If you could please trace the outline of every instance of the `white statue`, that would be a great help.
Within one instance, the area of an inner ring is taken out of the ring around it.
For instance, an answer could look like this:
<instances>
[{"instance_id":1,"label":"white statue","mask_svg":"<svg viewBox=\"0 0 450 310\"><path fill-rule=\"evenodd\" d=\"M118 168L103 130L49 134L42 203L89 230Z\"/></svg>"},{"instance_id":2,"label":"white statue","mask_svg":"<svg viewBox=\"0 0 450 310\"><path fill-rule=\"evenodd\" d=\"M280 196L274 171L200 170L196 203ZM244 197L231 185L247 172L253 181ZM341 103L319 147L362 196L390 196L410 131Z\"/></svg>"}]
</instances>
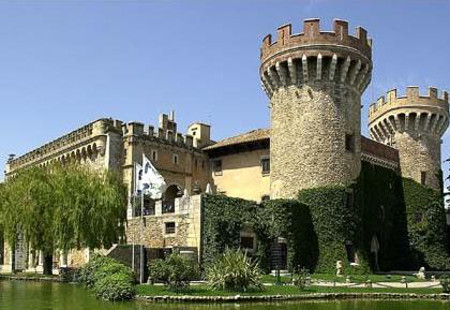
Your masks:
<instances>
[{"instance_id":1,"label":"white statue","mask_svg":"<svg viewBox=\"0 0 450 310\"><path fill-rule=\"evenodd\" d=\"M426 269L425 271L425 267L420 267L419 271L416 275L417 278L420 279L424 280L426 278L425 273Z\"/></svg>"},{"instance_id":2,"label":"white statue","mask_svg":"<svg viewBox=\"0 0 450 310\"><path fill-rule=\"evenodd\" d=\"M336 263L336 276L341 277L343 273L343 266L342 261L338 260Z\"/></svg>"}]
</instances>

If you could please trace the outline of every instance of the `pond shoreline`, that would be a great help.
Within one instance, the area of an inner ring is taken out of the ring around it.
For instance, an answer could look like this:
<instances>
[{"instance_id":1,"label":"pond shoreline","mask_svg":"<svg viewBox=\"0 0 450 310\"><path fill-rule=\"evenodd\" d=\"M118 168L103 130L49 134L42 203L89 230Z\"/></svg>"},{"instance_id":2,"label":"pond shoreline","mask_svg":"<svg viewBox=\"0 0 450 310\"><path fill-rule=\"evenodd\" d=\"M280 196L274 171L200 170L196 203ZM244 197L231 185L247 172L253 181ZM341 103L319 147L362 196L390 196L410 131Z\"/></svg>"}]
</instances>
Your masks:
<instances>
[{"instance_id":1,"label":"pond shoreline","mask_svg":"<svg viewBox=\"0 0 450 310\"><path fill-rule=\"evenodd\" d=\"M315 300L346 300L353 299L376 300L437 300L450 301L450 294L443 293L441 294L426 294L404 293L313 293L309 294L285 295L271 295L249 296L236 295L234 296L196 296L182 295L178 296L168 295L153 296L143 295L137 295L135 299L152 302L172 302L201 303L216 303L239 302L261 302L282 301Z\"/></svg>"},{"instance_id":2,"label":"pond shoreline","mask_svg":"<svg viewBox=\"0 0 450 310\"><path fill-rule=\"evenodd\" d=\"M61 277L53 276L52 277L48 276L48 277L36 275L37 276L30 276L12 275L8 275L0 274L0 280L21 281L26 281L47 282L55 282L62 283L66 283L70 282Z\"/></svg>"}]
</instances>

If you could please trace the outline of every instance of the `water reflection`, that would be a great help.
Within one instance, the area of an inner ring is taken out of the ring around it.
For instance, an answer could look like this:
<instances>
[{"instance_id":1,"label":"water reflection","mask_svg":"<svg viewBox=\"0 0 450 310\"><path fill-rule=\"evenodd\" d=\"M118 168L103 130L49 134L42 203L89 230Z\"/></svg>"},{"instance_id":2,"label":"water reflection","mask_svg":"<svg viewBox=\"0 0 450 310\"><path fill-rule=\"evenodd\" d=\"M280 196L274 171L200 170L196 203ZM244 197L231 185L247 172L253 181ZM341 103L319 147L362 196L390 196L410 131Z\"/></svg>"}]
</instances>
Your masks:
<instances>
[{"instance_id":1,"label":"water reflection","mask_svg":"<svg viewBox=\"0 0 450 310\"><path fill-rule=\"evenodd\" d=\"M94 310L98 309L107 310L206 310L214 309L231 310L237 309L242 310L362 310L422 310L427 309L439 310L450 309L450 303L437 301L347 301L331 302L327 301L315 302L275 302L271 303L211 304L157 303L140 302L142 301L115 303L99 301L81 286L72 284L4 281L0 281L0 310L20 310L24 309L43 310Z\"/></svg>"}]
</instances>

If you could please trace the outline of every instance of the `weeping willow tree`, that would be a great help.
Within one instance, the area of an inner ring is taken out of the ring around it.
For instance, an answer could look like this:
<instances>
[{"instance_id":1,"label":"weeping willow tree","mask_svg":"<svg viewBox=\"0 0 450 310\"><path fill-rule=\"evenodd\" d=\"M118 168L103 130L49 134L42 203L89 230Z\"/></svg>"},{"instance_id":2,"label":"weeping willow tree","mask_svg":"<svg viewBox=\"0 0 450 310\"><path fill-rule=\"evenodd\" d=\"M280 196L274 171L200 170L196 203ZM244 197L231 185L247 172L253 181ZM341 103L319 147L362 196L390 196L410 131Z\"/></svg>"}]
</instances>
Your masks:
<instances>
[{"instance_id":1,"label":"weeping willow tree","mask_svg":"<svg viewBox=\"0 0 450 310\"><path fill-rule=\"evenodd\" d=\"M0 187L0 227L3 231L5 240L14 248L19 232L32 249L42 251L44 256L44 274L50 274L52 269L52 255L56 250L65 252L71 249L108 247L119 240L124 234L124 222L126 218L126 191L122 181L117 174L105 171L100 173L79 165L71 164L67 165L56 165L44 168L40 167L34 167L19 172Z\"/></svg>"}]
</instances>

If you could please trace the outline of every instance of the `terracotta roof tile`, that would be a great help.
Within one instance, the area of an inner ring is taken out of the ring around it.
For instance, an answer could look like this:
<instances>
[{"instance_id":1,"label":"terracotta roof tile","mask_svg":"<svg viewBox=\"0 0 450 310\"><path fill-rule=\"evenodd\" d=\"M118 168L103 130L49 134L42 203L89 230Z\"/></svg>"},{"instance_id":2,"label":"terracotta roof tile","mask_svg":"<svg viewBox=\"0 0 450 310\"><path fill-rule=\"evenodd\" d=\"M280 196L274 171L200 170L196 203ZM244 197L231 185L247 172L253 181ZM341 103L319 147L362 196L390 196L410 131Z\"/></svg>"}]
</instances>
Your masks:
<instances>
[{"instance_id":1,"label":"terracotta roof tile","mask_svg":"<svg viewBox=\"0 0 450 310\"><path fill-rule=\"evenodd\" d=\"M270 129L257 129L246 133L221 140L214 144L203 149L203 150L208 151L216 150L232 146L244 144L249 144L270 139ZM399 162L398 151L391 147L375 141L361 135L361 150L363 153L367 153L380 158L395 162Z\"/></svg>"},{"instance_id":2,"label":"terracotta roof tile","mask_svg":"<svg viewBox=\"0 0 450 310\"><path fill-rule=\"evenodd\" d=\"M228 146L248 143L255 142L268 139L270 138L270 129L257 129L246 133L228 138L221 140L216 143L203 149L206 151L216 149Z\"/></svg>"}]
</instances>

